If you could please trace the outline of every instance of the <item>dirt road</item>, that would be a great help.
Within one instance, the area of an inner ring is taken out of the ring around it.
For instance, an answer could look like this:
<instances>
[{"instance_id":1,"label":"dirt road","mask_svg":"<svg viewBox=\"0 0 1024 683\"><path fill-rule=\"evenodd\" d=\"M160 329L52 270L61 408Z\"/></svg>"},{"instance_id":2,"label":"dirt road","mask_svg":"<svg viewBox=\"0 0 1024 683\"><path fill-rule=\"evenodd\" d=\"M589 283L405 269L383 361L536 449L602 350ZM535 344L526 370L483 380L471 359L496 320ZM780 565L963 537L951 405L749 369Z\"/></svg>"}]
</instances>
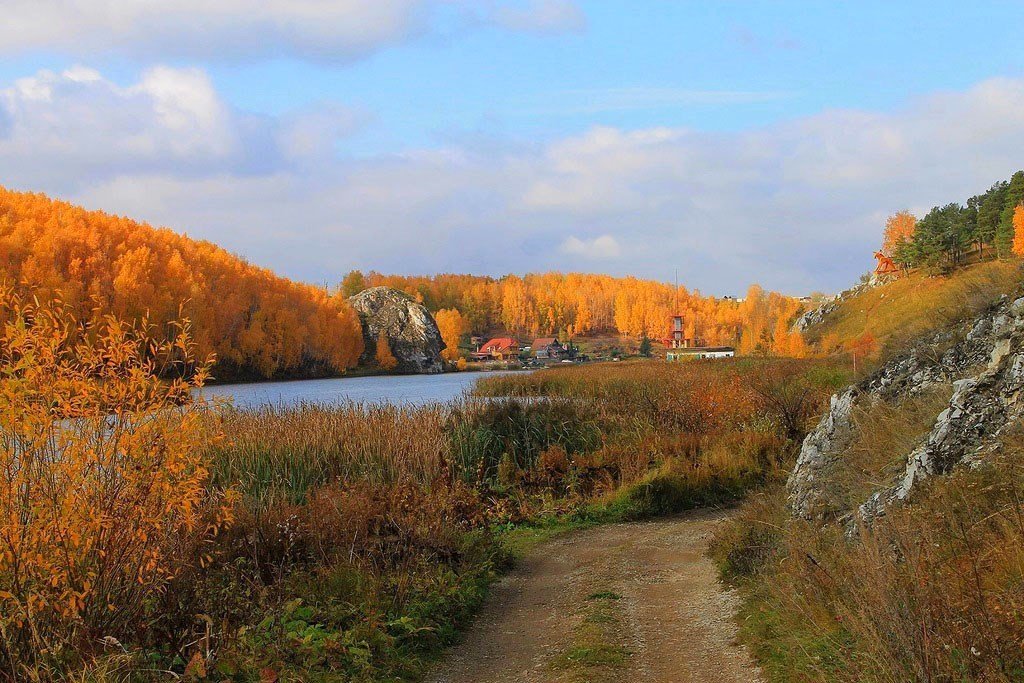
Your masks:
<instances>
[{"instance_id":1,"label":"dirt road","mask_svg":"<svg viewBox=\"0 0 1024 683\"><path fill-rule=\"evenodd\" d=\"M701 511L653 522L605 526L557 538L538 547L523 562L518 570L496 585L491 599L465 639L435 669L430 683L523 683L595 681L628 681L632 683L749 683L763 680L744 648L735 643L734 611L737 599L718 585L713 564L704 555L712 529L727 517L723 511Z\"/></svg>"}]
</instances>

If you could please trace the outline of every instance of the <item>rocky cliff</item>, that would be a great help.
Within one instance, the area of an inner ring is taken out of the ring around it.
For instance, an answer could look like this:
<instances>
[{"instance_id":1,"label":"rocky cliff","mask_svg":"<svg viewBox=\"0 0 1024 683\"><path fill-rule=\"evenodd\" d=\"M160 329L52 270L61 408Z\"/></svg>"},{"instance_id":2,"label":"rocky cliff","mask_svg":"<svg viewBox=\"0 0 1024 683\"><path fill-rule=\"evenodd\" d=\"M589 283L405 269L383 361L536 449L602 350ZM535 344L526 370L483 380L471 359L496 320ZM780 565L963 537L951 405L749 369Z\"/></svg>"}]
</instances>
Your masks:
<instances>
[{"instance_id":1,"label":"rocky cliff","mask_svg":"<svg viewBox=\"0 0 1024 683\"><path fill-rule=\"evenodd\" d=\"M884 514L889 507L911 498L916 486L929 477L945 474L958 467L979 465L997 446L999 435L1024 414L1024 401L1019 400L1024 383L1024 297L1015 300L1005 298L975 319L936 334L889 361L864 380L832 397L829 411L806 438L788 483L790 506L795 515L817 522L838 517L852 529ZM856 434L854 411L875 401L885 401L894 405L938 383L952 384L952 396L925 438L911 452L893 454L904 459L897 476L878 489L854 510L840 510L828 492L828 476Z\"/></svg>"},{"instance_id":2,"label":"rocky cliff","mask_svg":"<svg viewBox=\"0 0 1024 683\"><path fill-rule=\"evenodd\" d=\"M349 301L358 314L362 326L365 350L360 360L361 364L373 364L378 340L382 332L387 336L393 354L398 362L396 371L404 373L441 373L445 368L440 354L445 347L435 321L425 307L403 292L385 287L373 287L351 297Z\"/></svg>"},{"instance_id":3,"label":"rocky cliff","mask_svg":"<svg viewBox=\"0 0 1024 683\"><path fill-rule=\"evenodd\" d=\"M846 301L870 289L886 284L894 280L893 276L880 276L872 274L857 285L823 301L816 307L806 311L793 323L792 330L802 333L821 323L833 313Z\"/></svg>"}]
</instances>

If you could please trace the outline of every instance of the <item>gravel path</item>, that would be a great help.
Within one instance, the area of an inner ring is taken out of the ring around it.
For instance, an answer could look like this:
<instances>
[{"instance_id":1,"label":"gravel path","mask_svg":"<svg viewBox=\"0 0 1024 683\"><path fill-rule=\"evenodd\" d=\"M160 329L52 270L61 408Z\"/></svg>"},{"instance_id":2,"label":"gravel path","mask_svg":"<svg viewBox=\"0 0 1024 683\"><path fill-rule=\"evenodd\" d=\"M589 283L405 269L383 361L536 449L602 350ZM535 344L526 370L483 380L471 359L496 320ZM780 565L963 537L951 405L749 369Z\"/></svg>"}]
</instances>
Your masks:
<instances>
[{"instance_id":1,"label":"gravel path","mask_svg":"<svg viewBox=\"0 0 1024 683\"><path fill-rule=\"evenodd\" d=\"M632 683L754 683L763 679L745 649L735 642L736 629L733 619L737 598L718 584L714 566L704 553L714 527L726 519L729 512L706 510L651 522L605 526L557 538L536 548L513 573L494 586L493 595L462 644L456 646L427 679L432 683L512 683L628 681Z\"/></svg>"}]
</instances>

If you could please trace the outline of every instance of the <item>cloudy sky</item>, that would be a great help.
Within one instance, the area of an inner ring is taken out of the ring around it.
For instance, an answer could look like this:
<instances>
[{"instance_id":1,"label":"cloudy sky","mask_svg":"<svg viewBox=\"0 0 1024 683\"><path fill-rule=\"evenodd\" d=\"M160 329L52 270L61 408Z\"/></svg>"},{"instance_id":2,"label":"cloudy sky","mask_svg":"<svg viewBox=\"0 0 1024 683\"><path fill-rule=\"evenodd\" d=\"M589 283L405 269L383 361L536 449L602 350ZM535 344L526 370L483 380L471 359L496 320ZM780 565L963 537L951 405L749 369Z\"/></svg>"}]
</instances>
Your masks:
<instances>
[{"instance_id":1,"label":"cloudy sky","mask_svg":"<svg viewBox=\"0 0 1024 683\"><path fill-rule=\"evenodd\" d=\"M555 269L630 274L670 281L677 268L682 282L714 295L740 292L752 281L792 293L843 288L868 268L886 214L967 198L1024 166L1024 6L1016 2L767 2L684 0L264 0L5 0L0 28L0 185L46 192L211 239L251 260L298 279L331 284L352 268L408 273L465 272L496 274Z\"/></svg>"}]
</instances>

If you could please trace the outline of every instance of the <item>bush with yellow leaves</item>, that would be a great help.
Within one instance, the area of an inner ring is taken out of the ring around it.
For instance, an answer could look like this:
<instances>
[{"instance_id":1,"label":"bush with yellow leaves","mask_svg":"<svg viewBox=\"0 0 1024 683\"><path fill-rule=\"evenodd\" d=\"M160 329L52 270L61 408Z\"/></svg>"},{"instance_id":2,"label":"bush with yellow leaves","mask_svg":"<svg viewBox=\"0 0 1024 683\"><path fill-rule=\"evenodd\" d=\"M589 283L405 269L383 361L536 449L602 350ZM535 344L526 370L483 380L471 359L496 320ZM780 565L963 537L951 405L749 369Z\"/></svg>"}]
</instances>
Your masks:
<instances>
[{"instance_id":1,"label":"bush with yellow leaves","mask_svg":"<svg viewBox=\"0 0 1024 683\"><path fill-rule=\"evenodd\" d=\"M130 324L105 316L81 321L60 301L40 303L21 299L8 288L0 290L0 676L22 681L30 672L78 657L86 659L104 643L129 638L144 627L147 607L179 570L203 559L203 546L229 518L230 494L211 491L202 445L213 437L203 425L203 403L192 400L193 390L203 384L210 361L196 362L187 321L159 330L145 320Z\"/></svg>"}]
</instances>

